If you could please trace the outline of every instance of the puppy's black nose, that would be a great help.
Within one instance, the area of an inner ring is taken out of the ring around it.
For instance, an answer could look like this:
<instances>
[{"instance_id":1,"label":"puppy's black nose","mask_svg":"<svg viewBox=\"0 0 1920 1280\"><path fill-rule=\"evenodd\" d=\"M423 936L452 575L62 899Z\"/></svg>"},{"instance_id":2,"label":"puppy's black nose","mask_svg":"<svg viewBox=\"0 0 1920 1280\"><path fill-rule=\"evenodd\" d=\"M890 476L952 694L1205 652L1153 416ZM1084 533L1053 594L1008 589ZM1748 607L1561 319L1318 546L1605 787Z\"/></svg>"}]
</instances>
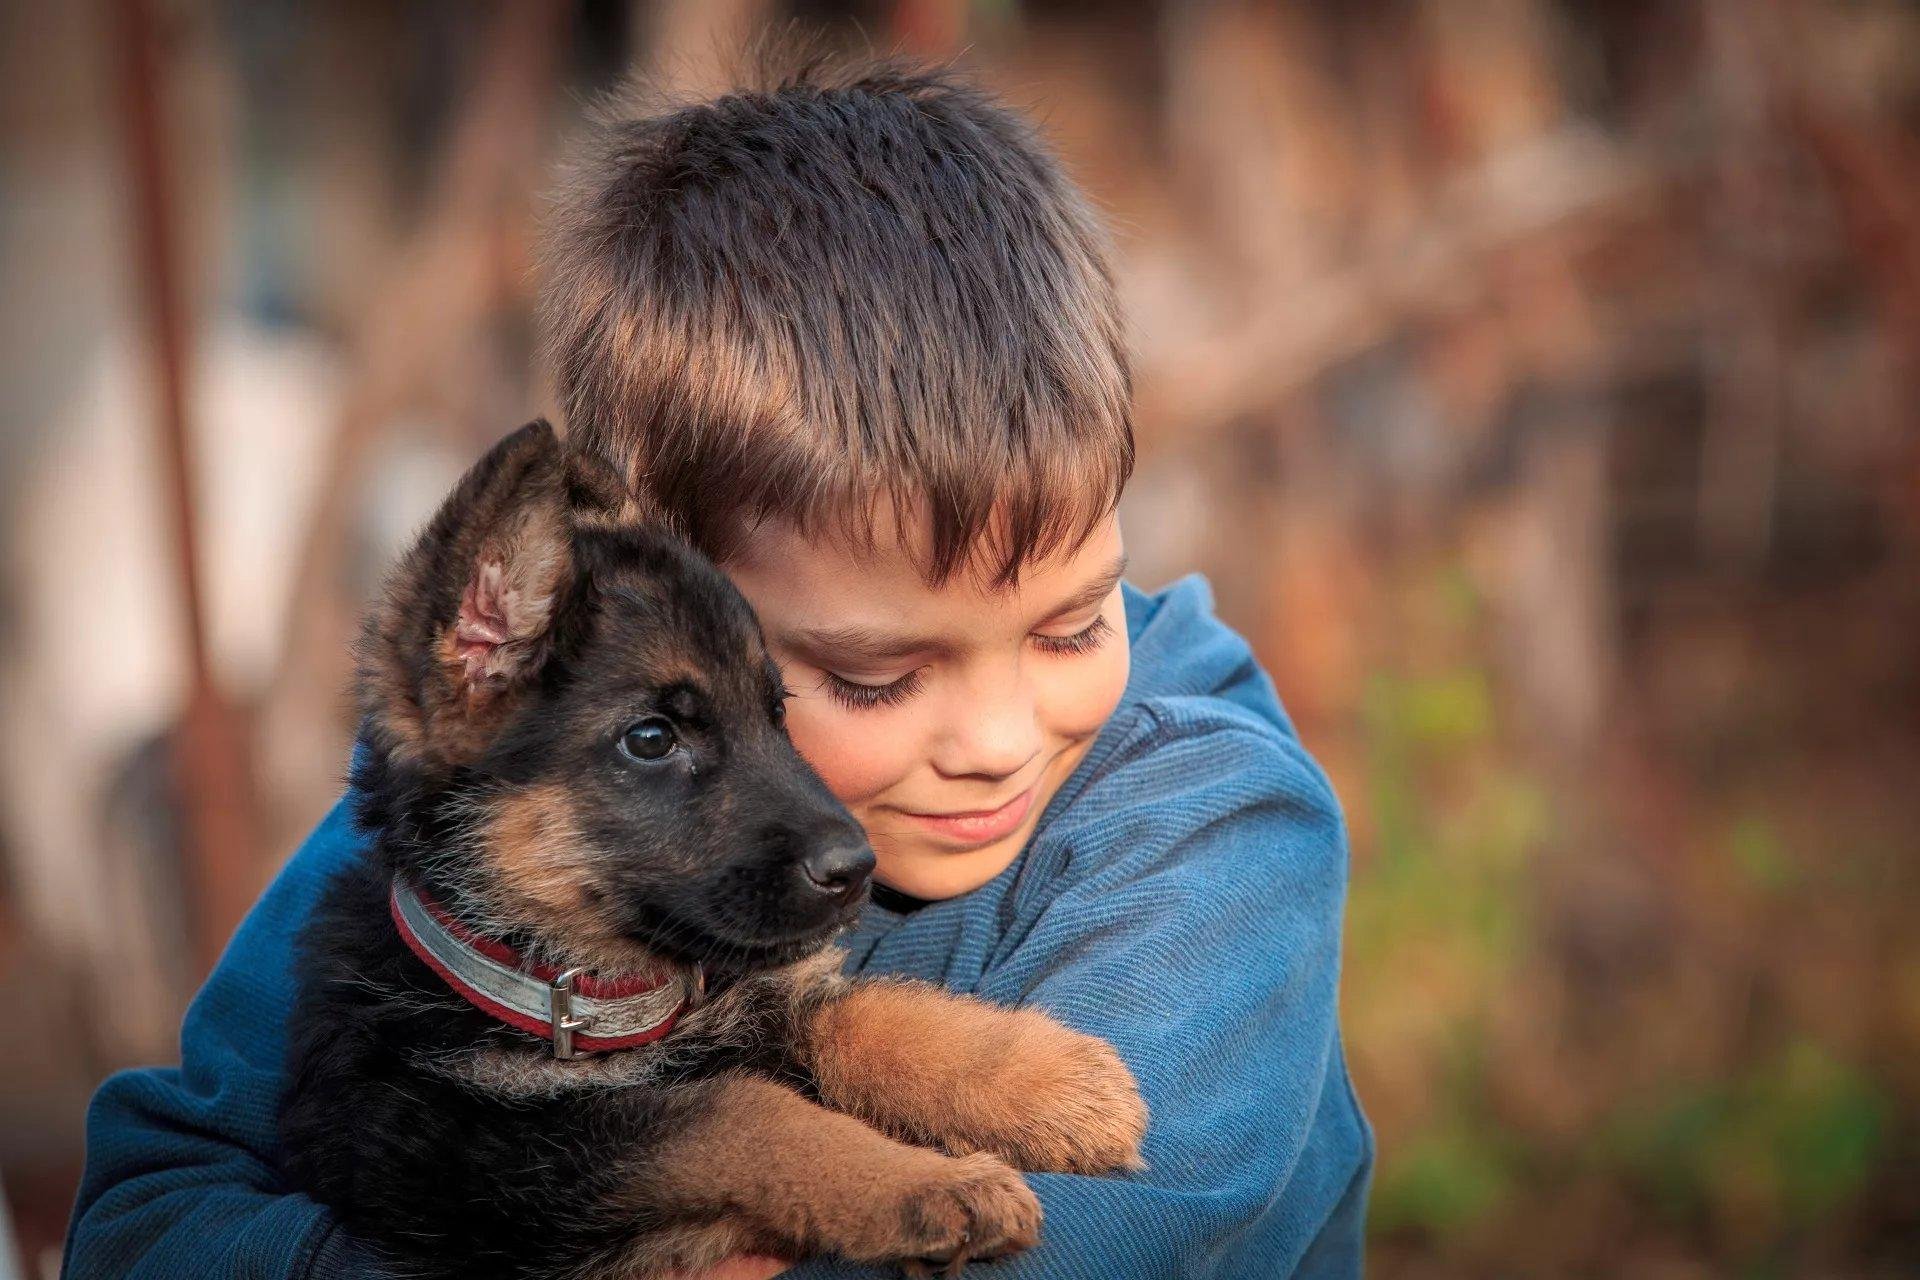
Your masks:
<instances>
[{"instance_id":1,"label":"puppy's black nose","mask_svg":"<svg viewBox=\"0 0 1920 1280\"><path fill-rule=\"evenodd\" d=\"M822 892L832 895L843 902L851 901L865 886L875 866L875 858L865 840L849 839L826 844L806 856L800 865L808 881Z\"/></svg>"}]
</instances>

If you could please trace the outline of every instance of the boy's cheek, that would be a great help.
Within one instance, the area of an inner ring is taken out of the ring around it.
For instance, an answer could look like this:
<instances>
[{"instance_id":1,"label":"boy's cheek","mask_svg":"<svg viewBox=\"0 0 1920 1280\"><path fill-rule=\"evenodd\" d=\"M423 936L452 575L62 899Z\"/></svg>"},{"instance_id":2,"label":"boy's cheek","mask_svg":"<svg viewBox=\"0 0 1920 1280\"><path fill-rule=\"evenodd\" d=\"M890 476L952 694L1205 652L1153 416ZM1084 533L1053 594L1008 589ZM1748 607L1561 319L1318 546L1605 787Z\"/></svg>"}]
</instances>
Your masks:
<instances>
[{"instance_id":1,"label":"boy's cheek","mask_svg":"<svg viewBox=\"0 0 1920 1280\"><path fill-rule=\"evenodd\" d=\"M1124 612L1115 606L1107 618L1117 633L1107 646L1091 655L1057 662L1038 683L1044 727L1054 740L1077 740L1095 735L1113 714L1123 696L1130 672L1130 649L1126 638Z\"/></svg>"},{"instance_id":2,"label":"boy's cheek","mask_svg":"<svg viewBox=\"0 0 1920 1280\"><path fill-rule=\"evenodd\" d=\"M910 771L910 762L901 761L903 746L885 726L848 723L852 713L835 708L827 698L791 699L787 705L787 728L796 748L840 801L851 809L878 795Z\"/></svg>"},{"instance_id":3,"label":"boy's cheek","mask_svg":"<svg viewBox=\"0 0 1920 1280\"><path fill-rule=\"evenodd\" d=\"M1123 696L1130 672L1130 653L1123 639L1094 660L1082 664L1063 685L1060 695L1061 709L1054 730L1063 737L1078 738L1096 734L1114 712Z\"/></svg>"}]
</instances>

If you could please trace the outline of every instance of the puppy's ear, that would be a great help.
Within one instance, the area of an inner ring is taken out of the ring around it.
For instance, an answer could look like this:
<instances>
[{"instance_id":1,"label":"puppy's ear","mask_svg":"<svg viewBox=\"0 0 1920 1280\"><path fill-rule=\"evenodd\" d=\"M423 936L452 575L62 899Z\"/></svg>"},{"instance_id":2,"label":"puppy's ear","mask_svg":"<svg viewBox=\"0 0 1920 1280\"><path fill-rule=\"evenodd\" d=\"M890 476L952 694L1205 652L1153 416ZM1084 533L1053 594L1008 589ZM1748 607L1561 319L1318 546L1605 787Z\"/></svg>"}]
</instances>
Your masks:
<instances>
[{"instance_id":1,"label":"puppy's ear","mask_svg":"<svg viewBox=\"0 0 1920 1280\"><path fill-rule=\"evenodd\" d=\"M658 517L652 506L631 489L619 469L598 453L581 449L570 449L567 458L568 501L572 517L580 526L605 528L655 523Z\"/></svg>"},{"instance_id":2,"label":"puppy's ear","mask_svg":"<svg viewBox=\"0 0 1920 1280\"><path fill-rule=\"evenodd\" d=\"M390 578L384 599L369 617L361 646L360 694L367 721L389 747L423 764L467 764L484 752L520 696L551 655L555 630L577 589L568 507L573 490L563 452L549 425L539 420L496 444L463 478Z\"/></svg>"}]
</instances>

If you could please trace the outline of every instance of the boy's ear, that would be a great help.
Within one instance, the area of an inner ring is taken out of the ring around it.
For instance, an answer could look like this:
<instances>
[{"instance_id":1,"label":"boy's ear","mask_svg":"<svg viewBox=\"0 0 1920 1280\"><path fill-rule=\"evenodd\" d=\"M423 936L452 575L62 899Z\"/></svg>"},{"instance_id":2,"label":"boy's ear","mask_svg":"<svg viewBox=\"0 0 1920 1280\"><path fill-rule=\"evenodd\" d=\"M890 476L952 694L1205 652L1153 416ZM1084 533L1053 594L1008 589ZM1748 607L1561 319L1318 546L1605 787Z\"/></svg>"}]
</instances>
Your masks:
<instances>
[{"instance_id":1,"label":"boy's ear","mask_svg":"<svg viewBox=\"0 0 1920 1280\"><path fill-rule=\"evenodd\" d=\"M461 480L388 581L385 598L370 614L361 647L360 691L364 714L388 746L424 764L466 764L482 754L551 654L556 627L577 590L569 505L574 492L563 450L547 423L539 420L497 443Z\"/></svg>"}]
</instances>

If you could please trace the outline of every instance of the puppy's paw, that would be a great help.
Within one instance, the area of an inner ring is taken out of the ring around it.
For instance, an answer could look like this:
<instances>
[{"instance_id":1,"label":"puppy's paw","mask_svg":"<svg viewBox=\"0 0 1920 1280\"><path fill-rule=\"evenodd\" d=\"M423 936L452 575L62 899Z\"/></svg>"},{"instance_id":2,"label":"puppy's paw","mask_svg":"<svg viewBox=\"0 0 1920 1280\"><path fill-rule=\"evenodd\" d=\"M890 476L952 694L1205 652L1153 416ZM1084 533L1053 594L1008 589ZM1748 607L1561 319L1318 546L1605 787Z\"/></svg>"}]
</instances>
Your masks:
<instances>
[{"instance_id":1,"label":"puppy's paw","mask_svg":"<svg viewBox=\"0 0 1920 1280\"><path fill-rule=\"evenodd\" d=\"M1144 1169L1140 1151L1149 1116L1132 1074L1117 1052L1104 1040L1051 1024L1044 1044L1030 1045L1007 1063L1014 1073L1007 1083L1005 1123L992 1147L1019 1167L1030 1171L1098 1174Z\"/></svg>"},{"instance_id":2,"label":"puppy's paw","mask_svg":"<svg viewBox=\"0 0 1920 1280\"><path fill-rule=\"evenodd\" d=\"M903 1189L895 1207L898 1233L869 1259L897 1261L912 1274L928 1274L927 1267L938 1267L955 1276L968 1261L1000 1257L1032 1247L1039 1239L1042 1216L1040 1204L1019 1174L995 1156L980 1154L941 1160L938 1171Z\"/></svg>"},{"instance_id":3,"label":"puppy's paw","mask_svg":"<svg viewBox=\"0 0 1920 1280\"><path fill-rule=\"evenodd\" d=\"M1035 1173L1129 1173L1147 1167L1140 1157L1140 1142L1146 1138L1146 1104L1140 1100L1140 1087L1111 1043L1068 1030L1068 1046L1057 1056L1060 1075L1054 1084L1054 1110L1042 1116L1029 1148Z\"/></svg>"}]
</instances>

